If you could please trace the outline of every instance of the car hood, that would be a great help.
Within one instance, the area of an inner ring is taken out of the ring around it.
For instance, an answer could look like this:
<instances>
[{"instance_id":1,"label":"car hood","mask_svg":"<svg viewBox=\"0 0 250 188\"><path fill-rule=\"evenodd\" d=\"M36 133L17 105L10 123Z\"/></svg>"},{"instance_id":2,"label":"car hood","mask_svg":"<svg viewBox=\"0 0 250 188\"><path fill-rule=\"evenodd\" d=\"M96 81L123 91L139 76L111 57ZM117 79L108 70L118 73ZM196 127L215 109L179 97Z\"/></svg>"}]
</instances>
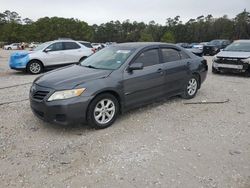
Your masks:
<instances>
[{"instance_id":1,"label":"car hood","mask_svg":"<svg viewBox=\"0 0 250 188\"><path fill-rule=\"evenodd\" d=\"M40 86L51 88L57 90L62 90L71 89L85 82L96 79L104 78L108 76L109 76L112 71L113 70L108 70L94 69L81 66L77 65L67 67L63 68L52 71L45 74L35 80L35 84L39 85Z\"/></svg>"},{"instance_id":2,"label":"car hood","mask_svg":"<svg viewBox=\"0 0 250 188\"><path fill-rule=\"evenodd\" d=\"M216 56L218 57L222 57L235 58L243 58L241 59L249 58L250 56L250 52L243 52L237 51L239 52L233 51L223 51L219 52Z\"/></svg>"}]
</instances>

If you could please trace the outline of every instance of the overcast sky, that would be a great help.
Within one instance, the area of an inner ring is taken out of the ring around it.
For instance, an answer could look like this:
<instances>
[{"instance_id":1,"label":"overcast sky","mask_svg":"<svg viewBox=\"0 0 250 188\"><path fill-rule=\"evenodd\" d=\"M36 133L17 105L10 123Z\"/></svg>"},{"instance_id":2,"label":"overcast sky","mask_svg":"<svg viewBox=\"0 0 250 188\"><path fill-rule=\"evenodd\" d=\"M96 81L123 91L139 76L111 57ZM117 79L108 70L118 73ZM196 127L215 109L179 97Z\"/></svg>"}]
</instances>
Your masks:
<instances>
[{"instance_id":1,"label":"overcast sky","mask_svg":"<svg viewBox=\"0 0 250 188\"><path fill-rule=\"evenodd\" d=\"M154 20L158 23L163 24L166 22L166 18L179 15L184 22L185 22L191 18L195 18L202 15L212 14L215 18L227 14L230 18L235 17L236 14L244 10L245 8L250 12L250 0L0 0L0 12L7 10L15 11L20 14L23 18L27 17L36 20L39 18L47 16L51 17L54 16L69 18L77 18L91 24L98 24L114 20L125 21L123 20L129 19L132 21L143 21L147 23L152 20Z\"/></svg>"}]
</instances>

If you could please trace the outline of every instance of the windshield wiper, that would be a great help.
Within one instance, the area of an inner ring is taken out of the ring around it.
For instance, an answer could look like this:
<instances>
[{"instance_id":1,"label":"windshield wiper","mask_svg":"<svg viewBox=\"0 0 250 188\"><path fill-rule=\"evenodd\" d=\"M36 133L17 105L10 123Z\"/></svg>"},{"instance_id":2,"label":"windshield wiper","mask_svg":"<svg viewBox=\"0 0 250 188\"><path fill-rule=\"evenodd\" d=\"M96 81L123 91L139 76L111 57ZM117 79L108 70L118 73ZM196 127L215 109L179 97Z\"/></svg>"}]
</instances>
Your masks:
<instances>
[{"instance_id":1,"label":"windshield wiper","mask_svg":"<svg viewBox=\"0 0 250 188\"><path fill-rule=\"evenodd\" d=\"M91 65L81 65L88 68L98 69L98 68Z\"/></svg>"}]
</instances>

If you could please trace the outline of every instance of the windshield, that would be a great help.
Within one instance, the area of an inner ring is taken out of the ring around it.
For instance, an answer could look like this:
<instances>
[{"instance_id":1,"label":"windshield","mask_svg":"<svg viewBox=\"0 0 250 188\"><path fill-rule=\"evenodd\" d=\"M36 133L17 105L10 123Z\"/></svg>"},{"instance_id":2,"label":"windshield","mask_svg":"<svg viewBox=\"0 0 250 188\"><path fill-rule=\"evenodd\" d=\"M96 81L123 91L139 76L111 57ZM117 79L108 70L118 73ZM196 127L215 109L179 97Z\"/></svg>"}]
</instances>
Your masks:
<instances>
[{"instance_id":1,"label":"windshield","mask_svg":"<svg viewBox=\"0 0 250 188\"><path fill-rule=\"evenodd\" d=\"M39 45L35 48L34 47L33 51L37 51L41 50L46 47L46 46L50 44L50 42L47 42L43 43Z\"/></svg>"},{"instance_id":2,"label":"windshield","mask_svg":"<svg viewBox=\"0 0 250 188\"><path fill-rule=\"evenodd\" d=\"M235 42L230 45L223 50L225 51L237 51L250 52L250 41L248 42Z\"/></svg>"},{"instance_id":3,"label":"windshield","mask_svg":"<svg viewBox=\"0 0 250 188\"><path fill-rule=\"evenodd\" d=\"M213 40L209 42L208 45L220 45L222 41L218 40Z\"/></svg>"},{"instance_id":4,"label":"windshield","mask_svg":"<svg viewBox=\"0 0 250 188\"><path fill-rule=\"evenodd\" d=\"M99 51L81 62L80 65L83 66L91 68L101 69L112 70L118 69L128 58L134 51L134 49L125 49L120 47L116 47L112 46L113 47L108 47Z\"/></svg>"}]
</instances>

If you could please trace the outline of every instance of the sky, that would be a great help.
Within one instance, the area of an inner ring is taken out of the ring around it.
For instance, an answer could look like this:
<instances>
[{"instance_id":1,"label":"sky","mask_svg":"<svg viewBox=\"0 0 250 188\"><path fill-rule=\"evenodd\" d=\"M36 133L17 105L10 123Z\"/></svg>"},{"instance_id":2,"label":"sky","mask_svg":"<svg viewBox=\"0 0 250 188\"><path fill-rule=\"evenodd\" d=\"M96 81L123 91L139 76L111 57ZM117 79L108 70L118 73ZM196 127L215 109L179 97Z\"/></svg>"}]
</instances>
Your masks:
<instances>
[{"instance_id":1,"label":"sky","mask_svg":"<svg viewBox=\"0 0 250 188\"><path fill-rule=\"evenodd\" d=\"M152 20L160 24L165 24L167 18L179 15L184 23L185 22L192 18L195 18L201 15L207 16L205 15L211 14L215 17L219 17L226 14L231 18L245 9L250 12L250 0L21 0L0 0L0 12L4 12L6 10L15 11L20 14L22 18L28 17L35 21L39 18L47 16L51 17L55 16L69 18L76 18L86 22L91 25L104 23L113 20L123 21L128 19L131 21L143 21L147 23Z\"/></svg>"}]
</instances>

